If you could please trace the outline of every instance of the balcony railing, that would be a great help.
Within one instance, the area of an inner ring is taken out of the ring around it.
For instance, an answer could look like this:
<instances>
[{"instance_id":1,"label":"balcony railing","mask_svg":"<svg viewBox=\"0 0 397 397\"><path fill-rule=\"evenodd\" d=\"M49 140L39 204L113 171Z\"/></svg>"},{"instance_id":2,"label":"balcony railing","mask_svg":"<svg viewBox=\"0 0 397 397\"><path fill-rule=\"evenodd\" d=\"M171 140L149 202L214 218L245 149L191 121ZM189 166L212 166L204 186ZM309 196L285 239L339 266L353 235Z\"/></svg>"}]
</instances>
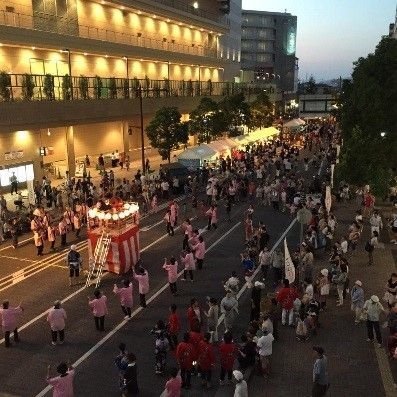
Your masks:
<instances>
[{"instance_id":1,"label":"balcony railing","mask_svg":"<svg viewBox=\"0 0 397 397\"><path fill-rule=\"evenodd\" d=\"M218 56L216 49L205 48L202 44L194 43L187 44L179 42L172 37L164 37L160 39L155 37L151 37L124 27L120 31L92 26L78 23L75 19L61 17L47 14L35 15L30 15L0 10L0 25L50 32L59 34L123 44L180 53L217 58Z\"/></svg>"},{"instance_id":2,"label":"balcony railing","mask_svg":"<svg viewBox=\"0 0 397 397\"><path fill-rule=\"evenodd\" d=\"M159 80L139 79L128 79L109 77L109 78L81 76L77 77L44 75L16 74L8 74L8 83L3 75L0 81L0 101L55 100L59 101L105 99L126 99L137 98L141 95L145 98L176 97L221 96L230 95L240 92L250 95L253 91L251 86L243 83L200 81Z\"/></svg>"}]
</instances>

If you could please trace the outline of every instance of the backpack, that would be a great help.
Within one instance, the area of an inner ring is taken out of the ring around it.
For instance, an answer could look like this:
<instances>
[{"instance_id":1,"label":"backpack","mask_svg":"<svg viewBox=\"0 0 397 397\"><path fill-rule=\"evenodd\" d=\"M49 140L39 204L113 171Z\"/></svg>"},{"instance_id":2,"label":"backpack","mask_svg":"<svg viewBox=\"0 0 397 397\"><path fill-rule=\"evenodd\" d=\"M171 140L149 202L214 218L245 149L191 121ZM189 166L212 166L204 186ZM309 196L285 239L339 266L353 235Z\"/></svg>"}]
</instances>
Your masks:
<instances>
[{"instance_id":1,"label":"backpack","mask_svg":"<svg viewBox=\"0 0 397 397\"><path fill-rule=\"evenodd\" d=\"M367 241L364 248L366 250L364 251L371 252L372 252L374 248L370 242L368 241Z\"/></svg>"}]
</instances>

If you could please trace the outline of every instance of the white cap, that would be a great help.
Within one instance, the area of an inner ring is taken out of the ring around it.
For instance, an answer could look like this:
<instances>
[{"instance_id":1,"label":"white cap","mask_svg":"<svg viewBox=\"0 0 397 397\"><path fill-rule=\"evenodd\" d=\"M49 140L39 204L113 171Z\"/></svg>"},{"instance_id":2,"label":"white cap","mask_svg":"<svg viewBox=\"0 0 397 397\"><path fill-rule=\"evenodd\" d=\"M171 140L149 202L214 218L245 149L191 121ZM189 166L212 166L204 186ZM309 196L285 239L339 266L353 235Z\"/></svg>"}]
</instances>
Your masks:
<instances>
[{"instance_id":1,"label":"white cap","mask_svg":"<svg viewBox=\"0 0 397 397\"><path fill-rule=\"evenodd\" d=\"M358 280L354 283L357 285L361 287L362 287L362 282L359 280Z\"/></svg>"},{"instance_id":2,"label":"white cap","mask_svg":"<svg viewBox=\"0 0 397 397\"><path fill-rule=\"evenodd\" d=\"M234 378L238 381L244 380L243 379L244 377L241 371L237 370L234 370L233 373Z\"/></svg>"},{"instance_id":3,"label":"white cap","mask_svg":"<svg viewBox=\"0 0 397 397\"><path fill-rule=\"evenodd\" d=\"M73 250L77 250L77 246L74 244L72 245L71 245L70 249Z\"/></svg>"},{"instance_id":4,"label":"white cap","mask_svg":"<svg viewBox=\"0 0 397 397\"><path fill-rule=\"evenodd\" d=\"M255 281L254 286L256 287L260 287L260 288L264 287L264 284L263 283L259 281Z\"/></svg>"},{"instance_id":5,"label":"white cap","mask_svg":"<svg viewBox=\"0 0 397 397\"><path fill-rule=\"evenodd\" d=\"M375 303L379 303L379 301L380 301L378 296L374 295L372 295L370 299Z\"/></svg>"},{"instance_id":6,"label":"white cap","mask_svg":"<svg viewBox=\"0 0 397 397\"><path fill-rule=\"evenodd\" d=\"M324 269L326 268L323 269L319 272L324 276L328 276L328 269Z\"/></svg>"}]
</instances>

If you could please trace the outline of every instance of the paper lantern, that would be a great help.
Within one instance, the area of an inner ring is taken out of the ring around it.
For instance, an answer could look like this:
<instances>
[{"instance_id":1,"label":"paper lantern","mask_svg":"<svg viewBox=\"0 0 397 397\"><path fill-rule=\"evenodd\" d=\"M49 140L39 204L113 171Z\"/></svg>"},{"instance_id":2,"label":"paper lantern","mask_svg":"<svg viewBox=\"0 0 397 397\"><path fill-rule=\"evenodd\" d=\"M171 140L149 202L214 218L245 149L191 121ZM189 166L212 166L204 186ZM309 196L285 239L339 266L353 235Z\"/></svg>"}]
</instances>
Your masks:
<instances>
[{"instance_id":1,"label":"paper lantern","mask_svg":"<svg viewBox=\"0 0 397 397\"><path fill-rule=\"evenodd\" d=\"M124 206L125 209L129 209L130 205L129 203L125 203Z\"/></svg>"},{"instance_id":2,"label":"paper lantern","mask_svg":"<svg viewBox=\"0 0 397 397\"><path fill-rule=\"evenodd\" d=\"M113 220L117 221L119 219L119 215L117 214L113 214L112 217Z\"/></svg>"},{"instance_id":3,"label":"paper lantern","mask_svg":"<svg viewBox=\"0 0 397 397\"><path fill-rule=\"evenodd\" d=\"M119 218L122 219L126 218L125 217L125 216L124 212L120 212L119 214Z\"/></svg>"},{"instance_id":4,"label":"paper lantern","mask_svg":"<svg viewBox=\"0 0 397 397\"><path fill-rule=\"evenodd\" d=\"M104 217L105 220L110 220L112 217L113 216L109 213L106 213Z\"/></svg>"},{"instance_id":5,"label":"paper lantern","mask_svg":"<svg viewBox=\"0 0 397 397\"><path fill-rule=\"evenodd\" d=\"M96 216L99 218L97 219L103 220L105 216L106 215L102 212L98 212Z\"/></svg>"}]
</instances>

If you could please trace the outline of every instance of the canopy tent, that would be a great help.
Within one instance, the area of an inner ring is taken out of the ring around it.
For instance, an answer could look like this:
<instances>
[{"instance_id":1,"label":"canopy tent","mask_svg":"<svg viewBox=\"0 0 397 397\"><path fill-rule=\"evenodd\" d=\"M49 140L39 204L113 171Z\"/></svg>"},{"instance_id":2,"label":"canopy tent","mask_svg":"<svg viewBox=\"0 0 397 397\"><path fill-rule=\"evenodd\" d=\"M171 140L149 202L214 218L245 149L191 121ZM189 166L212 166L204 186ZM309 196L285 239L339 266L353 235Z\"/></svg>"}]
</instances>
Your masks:
<instances>
[{"instance_id":1,"label":"canopy tent","mask_svg":"<svg viewBox=\"0 0 397 397\"><path fill-rule=\"evenodd\" d=\"M295 128L299 128L301 125L301 124L297 119L293 119L289 121L284 124L283 123L283 127L291 128L291 129Z\"/></svg>"},{"instance_id":2,"label":"canopy tent","mask_svg":"<svg viewBox=\"0 0 397 397\"><path fill-rule=\"evenodd\" d=\"M254 131L249 135L249 139L251 142L261 140L266 140L271 137L279 134L279 130L277 128L273 127L267 127L269 128L264 128L258 129Z\"/></svg>"},{"instance_id":3,"label":"canopy tent","mask_svg":"<svg viewBox=\"0 0 397 397\"><path fill-rule=\"evenodd\" d=\"M231 138L236 142L237 145L235 146L243 146L249 143L248 136L249 135L240 135L236 137Z\"/></svg>"},{"instance_id":4,"label":"canopy tent","mask_svg":"<svg viewBox=\"0 0 397 397\"><path fill-rule=\"evenodd\" d=\"M178 155L178 162L184 165L191 170L195 170L201 166L204 161L209 161L219 153L207 144L203 144L188 148Z\"/></svg>"},{"instance_id":5,"label":"canopy tent","mask_svg":"<svg viewBox=\"0 0 397 397\"><path fill-rule=\"evenodd\" d=\"M213 141L207 144L208 147L219 153L230 150L230 145L229 145L225 142L222 140L216 140L218 141Z\"/></svg>"}]
</instances>

